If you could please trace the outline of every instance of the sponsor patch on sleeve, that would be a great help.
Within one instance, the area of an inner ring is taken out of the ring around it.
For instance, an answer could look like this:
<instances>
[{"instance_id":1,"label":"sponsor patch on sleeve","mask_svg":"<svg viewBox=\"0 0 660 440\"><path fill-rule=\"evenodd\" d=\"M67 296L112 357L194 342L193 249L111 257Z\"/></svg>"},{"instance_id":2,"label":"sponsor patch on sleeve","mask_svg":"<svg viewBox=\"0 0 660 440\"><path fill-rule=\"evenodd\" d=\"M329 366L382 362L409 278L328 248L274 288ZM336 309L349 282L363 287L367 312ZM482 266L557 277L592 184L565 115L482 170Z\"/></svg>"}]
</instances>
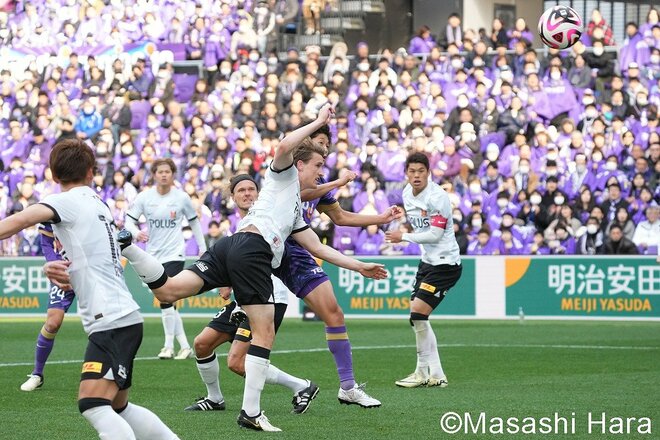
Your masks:
<instances>
[{"instance_id":1,"label":"sponsor patch on sleeve","mask_svg":"<svg viewBox=\"0 0 660 440\"><path fill-rule=\"evenodd\" d=\"M422 283L421 282L420 289L425 290L429 292L433 293L436 291L436 287L426 283Z\"/></svg>"},{"instance_id":2,"label":"sponsor patch on sleeve","mask_svg":"<svg viewBox=\"0 0 660 440\"><path fill-rule=\"evenodd\" d=\"M102 363L98 362L84 362L82 368L82 373L101 373L102 369Z\"/></svg>"},{"instance_id":3,"label":"sponsor patch on sleeve","mask_svg":"<svg viewBox=\"0 0 660 440\"><path fill-rule=\"evenodd\" d=\"M250 338L251 332L250 330L239 328L236 333L246 338Z\"/></svg>"}]
</instances>

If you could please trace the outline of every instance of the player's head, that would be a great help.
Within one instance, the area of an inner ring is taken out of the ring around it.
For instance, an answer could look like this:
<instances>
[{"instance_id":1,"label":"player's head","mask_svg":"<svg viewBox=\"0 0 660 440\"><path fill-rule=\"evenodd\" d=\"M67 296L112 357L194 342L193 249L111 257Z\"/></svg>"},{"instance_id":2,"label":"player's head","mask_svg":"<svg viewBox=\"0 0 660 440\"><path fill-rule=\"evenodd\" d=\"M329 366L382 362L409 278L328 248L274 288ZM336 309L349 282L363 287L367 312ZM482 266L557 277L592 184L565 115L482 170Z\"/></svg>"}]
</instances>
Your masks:
<instances>
[{"instance_id":1,"label":"player's head","mask_svg":"<svg viewBox=\"0 0 660 440\"><path fill-rule=\"evenodd\" d=\"M255 180L249 174L239 174L234 176L230 179L229 188L230 194L240 211L247 211L252 205L257 198L258 194L258 186Z\"/></svg>"},{"instance_id":2,"label":"player's head","mask_svg":"<svg viewBox=\"0 0 660 440\"><path fill-rule=\"evenodd\" d=\"M172 186L174 182L174 177L176 173L177 169L176 165L173 160L169 158L163 159L157 159L153 162L151 167L151 171L155 184L159 186Z\"/></svg>"},{"instance_id":3,"label":"player's head","mask_svg":"<svg viewBox=\"0 0 660 440\"><path fill-rule=\"evenodd\" d=\"M409 184L413 187L414 192L418 193L426 188L428 182L430 166L428 157L424 153L418 152L410 154L406 160L405 167L406 174Z\"/></svg>"},{"instance_id":4,"label":"player's head","mask_svg":"<svg viewBox=\"0 0 660 440\"><path fill-rule=\"evenodd\" d=\"M323 125L314 132L310 137L312 140L326 149L326 156L330 149L331 141L331 137L330 130L328 125Z\"/></svg>"},{"instance_id":5,"label":"player's head","mask_svg":"<svg viewBox=\"0 0 660 440\"><path fill-rule=\"evenodd\" d=\"M293 152L294 164L298 170L301 189L316 187L317 179L323 175L322 170L325 160L327 150L322 146L308 138L296 147Z\"/></svg>"},{"instance_id":6,"label":"player's head","mask_svg":"<svg viewBox=\"0 0 660 440\"><path fill-rule=\"evenodd\" d=\"M53 174L53 178L57 183L64 184L84 184L91 183L96 162L93 151L80 139L67 139L57 143L54 147L50 155L49 162L49 166Z\"/></svg>"}]
</instances>

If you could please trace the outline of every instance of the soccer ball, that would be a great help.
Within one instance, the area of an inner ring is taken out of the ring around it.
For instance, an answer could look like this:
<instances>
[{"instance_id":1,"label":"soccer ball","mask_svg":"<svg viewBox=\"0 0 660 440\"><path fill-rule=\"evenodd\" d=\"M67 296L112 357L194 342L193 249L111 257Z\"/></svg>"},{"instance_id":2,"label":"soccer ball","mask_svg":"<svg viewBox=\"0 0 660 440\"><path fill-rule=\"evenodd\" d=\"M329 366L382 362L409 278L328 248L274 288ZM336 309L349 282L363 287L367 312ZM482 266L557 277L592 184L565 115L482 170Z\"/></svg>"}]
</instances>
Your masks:
<instances>
[{"instance_id":1,"label":"soccer ball","mask_svg":"<svg viewBox=\"0 0 660 440\"><path fill-rule=\"evenodd\" d=\"M547 9L539 19L538 28L538 32L543 43L551 48L560 49L567 49L576 43L581 37L583 26L583 20L575 10L567 6L558 5Z\"/></svg>"}]
</instances>

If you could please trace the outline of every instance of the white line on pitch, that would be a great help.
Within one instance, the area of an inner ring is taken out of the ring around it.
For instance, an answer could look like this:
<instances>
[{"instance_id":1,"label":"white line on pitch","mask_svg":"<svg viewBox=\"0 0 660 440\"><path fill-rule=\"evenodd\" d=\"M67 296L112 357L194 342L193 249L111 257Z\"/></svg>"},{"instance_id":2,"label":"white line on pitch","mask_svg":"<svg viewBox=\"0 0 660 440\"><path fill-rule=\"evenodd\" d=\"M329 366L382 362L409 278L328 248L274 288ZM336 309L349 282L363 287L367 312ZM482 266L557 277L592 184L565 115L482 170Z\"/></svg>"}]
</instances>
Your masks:
<instances>
[{"instance_id":1,"label":"white line on pitch","mask_svg":"<svg viewBox=\"0 0 660 440\"><path fill-rule=\"evenodd\" d=\"M614 346L592 345L569 345L553 344L549 345L537 344L441 344L440 348L450 347L451 348L524 348L557 349L581 349L604 350L632 350L647 351L660 350L660 347L652 346ZM382 345L380 346L353 346L351 350L377 350L388 349L415 348L415 345ZM327 346L322 348L297 349L285 350L275 350L271 354L286 354L305 353L324 352L328 350ZM0 367L32 366L34 362L16 362L14 363L0 363ZM48 361L48 365L61 364L69 364L82 363L82 360L63 360L57 361ZM136 357L135 360L155 360L160 359L157 357ZM219 357L226 357L227 353L223 353L216 355Z\"/></svg>"}]
</instances>

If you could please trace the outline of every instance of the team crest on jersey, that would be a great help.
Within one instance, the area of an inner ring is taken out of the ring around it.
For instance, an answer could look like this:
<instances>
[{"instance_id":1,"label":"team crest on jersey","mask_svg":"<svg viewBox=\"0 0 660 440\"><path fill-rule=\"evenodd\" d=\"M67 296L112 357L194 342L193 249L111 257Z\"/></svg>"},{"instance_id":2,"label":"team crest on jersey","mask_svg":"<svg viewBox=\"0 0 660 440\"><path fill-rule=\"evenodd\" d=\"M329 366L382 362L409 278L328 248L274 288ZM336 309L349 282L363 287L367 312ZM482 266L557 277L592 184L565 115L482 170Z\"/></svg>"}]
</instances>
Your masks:
<instances>
[{"instance_id":1,"label":"team crest on jersey","mask_svg":"<svg viewBox=\"0 0 660 440\"><path fill-rule=\"evenodd\" d=\"M176 210L172 210L174 211L170 211L170 219L176 219Z\"/></svg>"},{"instance_id":2,"label":"team crest on jersey","mask_svg":"<svg viewBox=\"0 0 660 440\"><path fill-rule=\"evenodd\" d=\"M196 267L202 272L204 272L208 270L208 266L204 263L200 261L200 262L195 263Z\"/></svg>"},{"instance_id":3,"label":"team crest on jersey","mask_svg":"<svg viewBox=\"0 0 660 440\"><path fill-rule=\"evenodd\" d=\"M426 217L427 215L427 211L425 210L421 210L420 216L421 215L422 217Z\"/></svg>"}]
</instances>

